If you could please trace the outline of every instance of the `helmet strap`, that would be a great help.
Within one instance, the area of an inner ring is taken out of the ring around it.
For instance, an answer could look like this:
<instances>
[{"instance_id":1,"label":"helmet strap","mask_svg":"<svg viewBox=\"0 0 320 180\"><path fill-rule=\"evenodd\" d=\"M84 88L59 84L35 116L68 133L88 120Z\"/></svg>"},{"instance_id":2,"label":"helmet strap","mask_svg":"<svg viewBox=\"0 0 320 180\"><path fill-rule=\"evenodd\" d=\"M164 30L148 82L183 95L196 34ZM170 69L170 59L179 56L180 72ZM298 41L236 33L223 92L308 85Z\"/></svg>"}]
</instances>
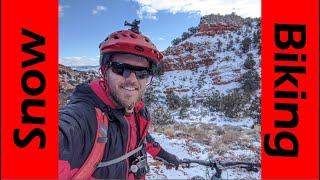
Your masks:
<instances>
[{"instance_id":1,"label":"helmet strap","mask_svg":"<svg viewBox=\"0 0 320 180\"><path fill-rule=\"evenodd\" d=\"M102 65L101 67L100 65L99 72L101 79L102 79L106 82L104 83L107 83L106 77L107 69L106 65Z\"/></svg>"},{"instance_id":2,"label":"helmet strap","mask_svg":"<svg viewBox=\"0 0 320 180\"><path fill-rule=\"evenodd\" d=\"M147 85L147 86L152 85L153 85L153 81L151 80L153 80L153 76L152 75L150 81Z\"/></svg>"}]
</instances>

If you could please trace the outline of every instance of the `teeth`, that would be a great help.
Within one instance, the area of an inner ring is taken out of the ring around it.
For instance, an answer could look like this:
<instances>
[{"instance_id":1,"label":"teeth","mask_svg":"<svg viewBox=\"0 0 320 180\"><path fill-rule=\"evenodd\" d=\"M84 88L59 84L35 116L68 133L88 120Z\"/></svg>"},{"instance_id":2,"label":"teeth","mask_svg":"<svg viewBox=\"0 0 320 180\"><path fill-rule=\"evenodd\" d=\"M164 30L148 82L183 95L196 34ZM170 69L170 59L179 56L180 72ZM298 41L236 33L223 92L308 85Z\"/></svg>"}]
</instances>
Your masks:
<instances>
[{"instance_id":1,"label":"teeth","mask_svg":"<svg viewBox=\"0 0 320 180\"><path fill-rule=\"evenodd\" d=\"M129 91L134 91L136 89L132 87L125 87L123 88Z\"/></svg>"}]
</instances>

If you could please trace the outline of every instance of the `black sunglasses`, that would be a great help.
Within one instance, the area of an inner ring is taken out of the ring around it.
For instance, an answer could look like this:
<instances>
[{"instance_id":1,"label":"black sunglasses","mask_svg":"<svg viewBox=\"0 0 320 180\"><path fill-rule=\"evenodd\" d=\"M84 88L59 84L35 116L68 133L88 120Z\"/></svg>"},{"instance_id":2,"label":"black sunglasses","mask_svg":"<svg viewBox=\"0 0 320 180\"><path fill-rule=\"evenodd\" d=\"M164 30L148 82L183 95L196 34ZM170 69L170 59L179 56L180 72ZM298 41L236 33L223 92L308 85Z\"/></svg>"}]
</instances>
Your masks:
<instances>
[{"instance_id":1,"label":"black sunglasses","mask_svg":"<svg viewBox=\"0 0 320 180\"><path fill-rule=\"evenodd\" d=\"M134 72L138 80L139 79L143 79L147 78L151 75L151 71L149 68L145 67L135 66L124 63L116 62L109 62L108 65L108 67L111 67L112 71L112 72L125 77L126 78L128 78L130 76L131 72Z\"/></svg>"}]
</instances>

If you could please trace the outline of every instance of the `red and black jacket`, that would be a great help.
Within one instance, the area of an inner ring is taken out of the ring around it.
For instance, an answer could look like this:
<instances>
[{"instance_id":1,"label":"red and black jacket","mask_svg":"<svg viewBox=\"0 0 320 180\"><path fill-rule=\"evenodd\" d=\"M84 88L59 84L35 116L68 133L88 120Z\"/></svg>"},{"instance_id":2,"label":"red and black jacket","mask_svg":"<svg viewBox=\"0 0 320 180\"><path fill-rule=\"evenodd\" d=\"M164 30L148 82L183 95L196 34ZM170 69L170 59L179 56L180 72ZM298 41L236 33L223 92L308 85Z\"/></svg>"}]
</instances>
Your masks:
<instances>
[{"instance_id":1,"label":"red and black jacket","mask_svg":"<svg viewBox=\"0 0 320 180\"><path fill-rule=\"evenodd\" d=\"M96 112L95 108L99 108L100 110L108 115L109 122L108 133L108 139L102 161L108 161L116 158L128 153L128 142L130 142L130 138L136 138L137 135L131 134L129 123L124 116L125 110L123 109L116 109L110 100L106 95L103 89L103 81L94 80L91 82L87 82L77 86L70 98L70 102L64 107L59 110L59 179L70 179L81 167L88 157L94 144L97 130ZM146 139L147 143L146 147L140 151L146 151L154 157L156 157L162 147L152 138L148 132L152 119L147 109L141 100L135 108L134 108L138 125L140 137L137 137L141 141ZM93 178L98 179L128 179L129 169L129 158L118 163L96 169L92 175Z\"/></svg>"}]
</instances>

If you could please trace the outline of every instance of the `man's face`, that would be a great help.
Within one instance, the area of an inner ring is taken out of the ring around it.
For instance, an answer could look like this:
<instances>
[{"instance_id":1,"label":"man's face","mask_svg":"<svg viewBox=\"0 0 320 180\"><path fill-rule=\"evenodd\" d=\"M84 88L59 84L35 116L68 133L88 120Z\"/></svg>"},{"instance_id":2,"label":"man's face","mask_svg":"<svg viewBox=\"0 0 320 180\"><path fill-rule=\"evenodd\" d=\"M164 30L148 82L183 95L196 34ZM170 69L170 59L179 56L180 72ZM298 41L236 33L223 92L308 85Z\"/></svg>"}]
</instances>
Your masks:
<instances>
[{"instance_id":1,"label":"man's face","mask_svg":"<svg viewBox=\"0 0 320 180\"><path fill-rule=\"evenodd\" d=\"M115 103L119 106L123 107L127 110L129 110L136 106L144 94L146 89L146 79L138 79L133 71L127 78L121 75L112 72L111 67L107 71L106 78L110 92L111 97ZM137 56L130 54L117 54L113 56L112 62L116 62L125 63L134 66L149 67L149 62L145 58Z\"/></svg>"}]
</instances>

